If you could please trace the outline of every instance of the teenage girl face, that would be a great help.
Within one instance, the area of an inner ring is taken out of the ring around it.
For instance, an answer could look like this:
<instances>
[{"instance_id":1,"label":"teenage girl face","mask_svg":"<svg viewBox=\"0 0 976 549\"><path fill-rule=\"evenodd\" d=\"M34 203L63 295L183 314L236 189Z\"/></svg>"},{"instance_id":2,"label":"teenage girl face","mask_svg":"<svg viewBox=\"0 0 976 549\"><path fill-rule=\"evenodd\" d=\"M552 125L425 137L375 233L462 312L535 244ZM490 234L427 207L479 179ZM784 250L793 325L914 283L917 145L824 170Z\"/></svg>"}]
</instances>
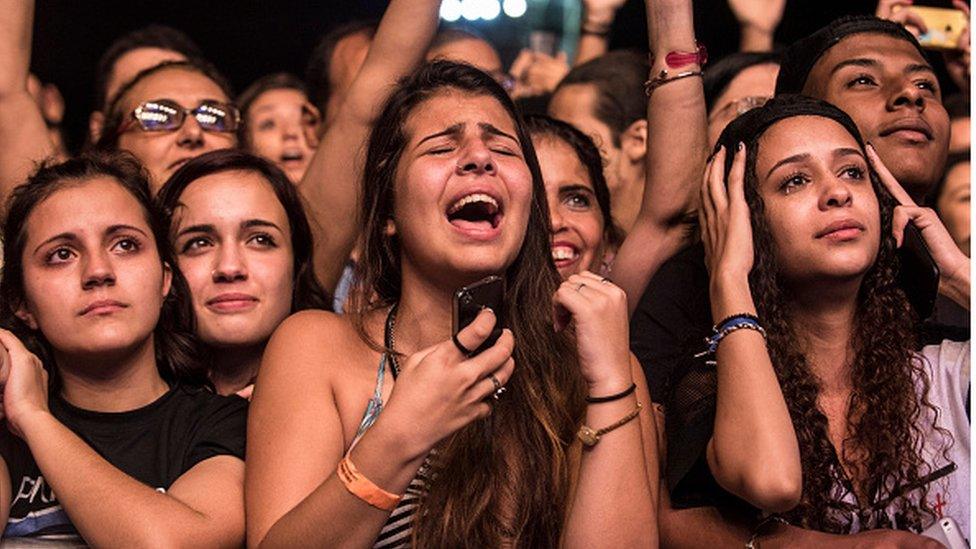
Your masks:
<instances>
[{"instance_id":1,"label":"teenage girl face","mask_svg":"<svg viewBox=\"0 0 976 549\"><path fill-rule=\"evenodd\" d=\"M895 177L912 196L921 196L937 182L942 173L948 149L949 119L944 107L937 77L928 63L908 41L881 34L863 33L846 38L827 51L811 70L804 93L828 101L845 111L856 123L864 139L873 144L882 159Z\"/></svg>"},{"instance_id":2,"label":"teenage girl face","mask_svg":"<svg viewBox=\"0 0 976 549\"><path fill-rule=\"evenodd\" d=\"M299 183L307 168L315 151L306 140L306 128L314 131L318 121L309 118L309 101L302 92L294 89L281 88L268 90L257 97L248 108L245 119L249 145L253 153L269 160L274 163L285 172L293 183Z\"/></svg>"},{"instance_id":3,"label":"teenage girl face","mask_svg":"<svg viewBox=\"0 0 976 549\"><path fill-rule=\"evenodd\" d=\"M236 147L236 133L204 131L193 116L188 116L181 127L171 131L143 131L136 125L119 136L118 148L133 153L151 173L150 182L154 192L185 162L204 153L214 150ZM207 77L197 72L179 68L163 69L145 78L126 93L119 105L125 120L130 119L135 108L145 101L165 99L173 100L186 109L194 109L205 101L230 102L217 84Z\"/></svg>"},{"instance_id":4,"label":"teenage girl face","mask_svg":"<svg viewBox=\"0 0 976 549\"><path fill-rule=\"evenodd\" d=\"M69 184L38 204L25 222L26 240L22 259L25 290L25 301L18 313L32 328L40 330L57 353L64 356L87 356L116 353L136 349L150 338L158 320L163 301L170 288L171 273L161 262L153 235L139 202L115 180L109 177L98 177Z\"/></svg>"},{"instance_id":5,"label":"teenage girl face","mask_svg":"<svg viewBox=\"0 0 976 549\"><path fill-rule=\"evenodd\" d=\"M799 116L783 120L770 127L759 139L755 170L758 182L758 191L762 198L775 245L777 262L783 278L793 284L826 280L848 280L863 275L875 261L880 243L880 213L878 200L869 178L868 165L856 141L840 124L822 117Z\"/></svg>"},{"instance_id":6,"label":"teenage girl face","mask_svg":"<svg viewBox=\"0 0 976 549\"><path fill-rule=\"evenodd\" d=\"M533 140L545 184L552 230L552 258L562 278L587 270L598 272L603 258L605 223L588 172L571 146L558 138L543 136Z\"/></svg>"},{"instance_id":7,"label":"teenage girl face","mask_svg":"<svg viewBox=\"0 0 976 549\"><path fill-rule=\"evenodd\" d=\"M263 344L282 320L290 314L293 285L293 257L290 226L287 215L268 182L259 174L247 170L213 174L200 178L186 187L175 210L172 231L178 264L190 287L198 334L202 342L217 348L245 347Z\"/></svg>"},{"instance_id":8,"label":"teenage girl face","mask_svg":"<svg viewBox=\"0 0 976 549\"><path fill-rule=\"evenodd\" d=\"M525 234L532 195L532 179L518 139L514 120L495 98L446 89L422 103L407 118L405 129L408 138L399 163L396 177L394 215L390 228L399 236L403 269L421 273L429 280L456 286L487 275L504 271L517 256Z\"/></svg>"},{"instance_id":9,"label":"teenage girl face","mask_svg":"<svg viewBox=\"0 0 976 549\"><path fill-rule=\"evenodd\" d=\"M959 162L947 171L943 188L936 200L935 206L950 235L963 252L968 256L970 255L970 241L971 237L970 220L970 162Z\"/></svg>"}]
</instances>

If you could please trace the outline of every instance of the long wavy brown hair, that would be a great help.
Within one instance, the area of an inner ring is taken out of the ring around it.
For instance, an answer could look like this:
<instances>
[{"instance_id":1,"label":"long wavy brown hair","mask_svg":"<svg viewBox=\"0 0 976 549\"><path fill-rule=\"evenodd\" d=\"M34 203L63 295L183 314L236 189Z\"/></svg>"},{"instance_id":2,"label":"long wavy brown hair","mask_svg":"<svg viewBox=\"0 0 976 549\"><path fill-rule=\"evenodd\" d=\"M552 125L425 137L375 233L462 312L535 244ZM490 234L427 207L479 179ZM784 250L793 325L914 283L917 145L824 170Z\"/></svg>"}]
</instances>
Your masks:
<instances>
[{"instance_id":1,"label":"long wavy brown hair","mask_svg":"<svg viewBox=\"0 0 976 549\"><path fill-rule=\"evenodd\" d=\"M925 435L935 429L945 438L941 456L946 457L952 435L935 425L938 412L928 399L930 380L924 362L915 352L917 319L896 279L898 265L895 240L891 235L894 200L871 170L871 183L879 201L882 239L875 262L865 274L858 293L850 347L853 358L848 366L852 388L846 420L848 434L838 454L828 436L828 420L818 404L821 386L804 353L805 337L794 321L794 306L777 264L773 230L766 217L755 168L761 134L779 120L796 115L820 116L838 122L855 138L863 154L864 145L854 123L844 112L823 102L797 98L778 99L732 123L718 143L728 146L742 140L747 146L745 193L750 208L754 239L754 265L749 278L753 298L768 335L767 347L787 404L798 440L803 474L803 487L800 505L784 515L791 523L810 529L838 533L850 533L852 512L858 516L862 528L887 527L916 530L936 517L926 501L927 487L918 480L934 470L921 456ZM850 494L861 494L868 499L852 506L841 501ZM889 522L885 509L894 506L895 523Z\"/></svg>"},{"instance_id":2,"label":"long wavy brown hair","mask_svg":"<svg viewBox=\"0 0 976 549\"><path fill-rule=\"evenodd\" d=\"M440 93L457 92L496 99L513 118L532 180L533 192L526 235L517 257L505 272L507 309L505 325L511 329L517 343L513 354L517 367L507 386L506 396L495 403L491 416L464 427L439 445L433 464L433 479L415 517L413 544L418 547L495 547L503 545L550 547L558 545L570 496L571 460L568 451L585 413L585 391L572 338L566 334L555 334L550 315L552 296L561 281L551 260L549 219L543 183L531 141L508 95L490 76L470 66L446 61L435 61L400 83L377 120L369 142L363 182L363 256L358 266L358 284L352 300L358 330L365 341L383 352L390 352L368 335L362 321L369 313L392 306L401 296L401 273L398 237L387 234L387 221L393 217L397 166L409 137L403 130L409 115Z\"/></svg>"}]
</instances>

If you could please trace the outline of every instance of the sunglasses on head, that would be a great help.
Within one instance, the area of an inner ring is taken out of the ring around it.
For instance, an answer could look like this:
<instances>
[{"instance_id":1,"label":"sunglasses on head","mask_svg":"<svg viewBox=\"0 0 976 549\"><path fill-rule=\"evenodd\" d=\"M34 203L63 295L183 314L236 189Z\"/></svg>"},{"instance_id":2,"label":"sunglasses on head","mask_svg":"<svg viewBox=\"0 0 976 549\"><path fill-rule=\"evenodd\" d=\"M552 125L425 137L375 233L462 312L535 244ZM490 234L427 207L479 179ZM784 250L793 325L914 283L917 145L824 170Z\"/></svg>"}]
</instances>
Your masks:
<instances>
[{"instance_id":1,"label":"sunglasses on head","mask_svg":"<svg viewBox=\"0 0 976 549\"><path fill-rule=\"evenodd\" d=\"M192 115L202 130L212 132L234 132L238 129L241 119L239 110L234 105L212 101L205 101L195 108L191 109L186 109L174 101L166 99L145 101L132 111L131 116L119 129L120 134L125 132L137 125L144 131L149 132L173 131L182 127L188 115Z\"/></svg>"}]
</instances>

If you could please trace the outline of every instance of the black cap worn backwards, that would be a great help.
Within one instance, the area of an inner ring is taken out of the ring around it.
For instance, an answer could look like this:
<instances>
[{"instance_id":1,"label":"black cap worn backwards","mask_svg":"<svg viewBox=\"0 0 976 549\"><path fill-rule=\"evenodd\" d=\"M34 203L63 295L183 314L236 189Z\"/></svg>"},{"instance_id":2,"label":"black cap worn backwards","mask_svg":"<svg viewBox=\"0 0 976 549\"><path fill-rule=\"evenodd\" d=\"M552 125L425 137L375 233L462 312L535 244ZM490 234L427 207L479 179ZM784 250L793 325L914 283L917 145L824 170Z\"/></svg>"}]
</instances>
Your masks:
<instances>
[{"instance_id":1,"label":"black cap worn backwards","mask_svg":"<svg viewBox=\"0 0 976 549\"><path fill-rule=\"evenodd\" d=\"M857 15L841 17L810 35L795 42L786 49L783 56L775 90L776 95L801 93L806 83L809 74L818 60L831 48L849 36L866 33L883 34L909 42L918 50L923 59L928 59L916 38L900 24L872 16Z\"/></svg>"}]
</instances>

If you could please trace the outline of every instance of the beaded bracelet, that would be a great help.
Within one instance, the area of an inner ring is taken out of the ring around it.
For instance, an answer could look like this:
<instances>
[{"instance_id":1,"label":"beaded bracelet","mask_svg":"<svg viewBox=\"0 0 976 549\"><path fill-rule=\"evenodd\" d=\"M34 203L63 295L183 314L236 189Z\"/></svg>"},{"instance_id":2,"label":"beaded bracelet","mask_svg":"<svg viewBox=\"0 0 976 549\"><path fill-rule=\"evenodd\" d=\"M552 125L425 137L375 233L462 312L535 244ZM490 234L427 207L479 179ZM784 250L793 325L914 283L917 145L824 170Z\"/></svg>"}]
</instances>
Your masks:
<instances>
[{"instance_id":1,"label":"beaded bracelet","mask_svg":"<svg viewBox=\"0 0 976 549\"><path fill-rule=\"evenodd\" d=\"M713 326L713 334L705 339L706 350L694 355L697 358L715 353L721 341L727 336L733 332L742 329L749 329L758 332L765 340L767 336L764 328L760 325L758 317L754 315L745 313L730 316Z\"/></svg>"}]
</instances>

